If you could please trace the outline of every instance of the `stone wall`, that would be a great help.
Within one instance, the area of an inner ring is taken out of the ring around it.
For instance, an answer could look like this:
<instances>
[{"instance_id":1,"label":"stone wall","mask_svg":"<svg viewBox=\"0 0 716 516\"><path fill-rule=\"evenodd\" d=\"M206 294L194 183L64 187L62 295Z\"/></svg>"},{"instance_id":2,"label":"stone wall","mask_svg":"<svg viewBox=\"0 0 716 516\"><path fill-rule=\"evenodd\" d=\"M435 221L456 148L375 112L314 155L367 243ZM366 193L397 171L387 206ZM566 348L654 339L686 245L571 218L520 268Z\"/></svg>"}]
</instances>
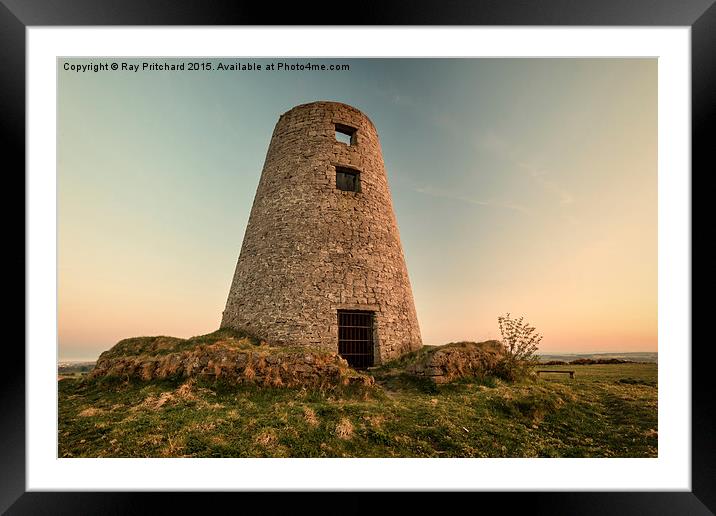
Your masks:
<instances>
[{"instance_id":1,"label":"stone wall","mask_svg":"<svg viewBox=\"0 0 716 516\"><path fill-rule=\"evenodd\" d=\"M187 350L162 354L147 354L131 355L105 354L99 358L88 378L93 379L106 377L149 381L155 379L180 378L204 378L221 379L230 383L282 387L312 386L317 387L356 384L367 386L373 385L373 377L355 372L349 368L347 362L336 354L317 351L298 352L294 350L281 352L274 349L263 349L259 346L252 350L234 348L220 342L215 344L197 345Z\"/></svg>"},{"instance_id":2,"label":"stone wall","mask_svg":"<svg viewBox=\"0 0 716 516\"><path fill-rule=\"evenodd\" d=\"M272 135L222 320L221 326L249 331L275 344L299 344L336 352L338 348L337 311L343 308L375 311L374 362L380 363L420 347L422 342L377 132L371 121L356 108L335 102L315 102L295 107L281 116ZM336 187L336 165L360 171L360 192L344 191ZM350 145L337 141L335 136L336 124L357 129Z\"/></svg>"}]
</instances>

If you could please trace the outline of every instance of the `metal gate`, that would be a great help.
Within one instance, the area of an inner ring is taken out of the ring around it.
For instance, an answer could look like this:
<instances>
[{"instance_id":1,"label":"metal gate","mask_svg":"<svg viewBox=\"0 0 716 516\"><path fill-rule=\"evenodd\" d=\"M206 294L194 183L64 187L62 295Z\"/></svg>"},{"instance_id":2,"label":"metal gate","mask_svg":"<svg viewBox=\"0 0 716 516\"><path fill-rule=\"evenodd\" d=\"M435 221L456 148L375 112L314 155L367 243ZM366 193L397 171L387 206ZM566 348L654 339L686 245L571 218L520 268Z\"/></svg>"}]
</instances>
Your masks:
<instances>
[{"instance_id":1,"label":"metal gate","mask_svg":"<svg viewBox=\"0 0 716 516\"><path fill-rule=\"evenodd\" d=\"M357 368L363 368L372 366L374 362L373 321L375 313L367 311L338 310L338 345L339 355L346 359L350 366Z\"/></svg>"}]
</instances>

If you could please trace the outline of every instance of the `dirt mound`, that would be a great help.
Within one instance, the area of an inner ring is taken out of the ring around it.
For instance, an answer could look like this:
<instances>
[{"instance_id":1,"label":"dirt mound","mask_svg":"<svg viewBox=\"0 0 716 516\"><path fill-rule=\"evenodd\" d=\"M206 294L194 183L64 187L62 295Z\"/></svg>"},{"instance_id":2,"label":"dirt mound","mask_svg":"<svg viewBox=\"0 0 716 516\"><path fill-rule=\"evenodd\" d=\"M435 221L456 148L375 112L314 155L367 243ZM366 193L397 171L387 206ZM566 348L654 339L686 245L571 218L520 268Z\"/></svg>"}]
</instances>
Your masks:
<instances>
[{"instance_id":1,"label":"dirt mound","mask_svg":"<svg viewBox=\"0 0 716 516\"><path fill-rule=\"evenodd\" d=\"M220 378L233 383L247 383L277 387L313 386L358 384L368 386L373 384L373 378L354 371L340 355L319 350L281 346L276 347L247 335L229 330L220 330L209 335L184 339L169 337L138 337L121 341L100 356L88 378L115 377L148 381L155 379L201 377Z\"/></svg>"},{"instance_id":2,"label":"dirt mound","mask_svg":"<svg viewBox=\"0 0 716 516\"><path fill-rule=\"evenodd\" d=\"M465 377L482 377L495 374L500 363L504 357L505 349L501 342L494 340L480 342L460 342L447 344L442 346L426 347L407 359L405 368L408 373L429 378L436 383L444 383Z\"/></svg>"}]
</instances>

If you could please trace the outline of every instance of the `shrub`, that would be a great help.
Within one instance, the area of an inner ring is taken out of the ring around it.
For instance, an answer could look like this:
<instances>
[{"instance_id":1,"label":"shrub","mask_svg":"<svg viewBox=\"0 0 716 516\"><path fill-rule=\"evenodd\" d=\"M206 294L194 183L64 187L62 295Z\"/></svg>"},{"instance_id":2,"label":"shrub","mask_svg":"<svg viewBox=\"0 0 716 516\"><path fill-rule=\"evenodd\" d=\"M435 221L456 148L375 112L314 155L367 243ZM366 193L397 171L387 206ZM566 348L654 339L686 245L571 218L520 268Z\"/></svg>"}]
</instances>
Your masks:
<instances>
[{"instance_id":1,"label":"shrub","mask_svg":"<svg viewBox=\"0 0 716 516\"><path fill-rule=\"evenodd\" d=\"M523 378L528 375L532 367L538 363L538 357L535 353L543 336L535 332L535 328L524 322L524 316L514 320L508 312L505 316L498 316L498 323L505 351L505 355L501 363L499 372L501 377L507 380L512 381Z\"/></svg>"}]
</instances>

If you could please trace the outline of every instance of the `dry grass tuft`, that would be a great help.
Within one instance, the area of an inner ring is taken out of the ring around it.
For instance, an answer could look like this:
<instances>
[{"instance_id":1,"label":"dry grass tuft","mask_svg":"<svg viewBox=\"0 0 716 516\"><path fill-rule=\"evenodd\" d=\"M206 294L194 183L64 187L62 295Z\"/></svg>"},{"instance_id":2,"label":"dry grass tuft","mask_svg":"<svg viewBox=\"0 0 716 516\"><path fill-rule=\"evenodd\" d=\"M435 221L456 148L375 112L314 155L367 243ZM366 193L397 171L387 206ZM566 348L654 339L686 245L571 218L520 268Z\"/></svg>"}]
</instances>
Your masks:
<instances>
[{"instance_id":1,"label":"dry grass tuft","mask_svg":"<svg viewBox=\"0 0 716 516\"><path fill-rule=\"evenodd\" d=\"M175 393L179 397L186 400L193 400L197 398L194 393L195 379L191 378L176 389Z\"/></svg>"},{"instance_id":2,"label":"dry grass tuft","mask_svg":"<svg viewBox=\"0 0 716 516\"><path fill-rule=\"evenodd\" d=\"M96 408L92 407L88 407L80 412L78 414L79 417L93 417L101 414L105 412L101 409Z\"/></svg>"},{"instance_id":3,"label":"dry grass tuft","mask_svg":"<svg viewBox=\"0 0 716 516\"><path fill-rule=\"evenodd\" d=\"M167 457L176 457L183 456L179 453L184 450L185 444L185 436L178 435L168 436L167 439L167 445L161 449L161 455Z\"/></svg>"},{"instance_id":4,"label":"dry grass tuft","mask_svg":"<svg viewBox=\"0 0 716 516\"><path fill-rule=\"evenodd\" d=\"M204 421L206 422L196 423L192 424L185 428L185 431L190 432L197 432L201 434L205 434L213 431L216 427L216 423L212 422Z\"/></svg>"},{"instance_id":5,"label":"dry grass tuft","mask_svg":"<svg viewBox=\"0 0 716 516\"><path fill-rule=\"evenodd\" d=\"M314 410L309 407L304 407L303 411L304 413L304 417L306 421L309 425L314 427L319 425L319 421L314 411Z\"/></svg>"},{"instance_id":6,"label":"dry grass tuft","mask_svg":"<svg viewBox=\"0 0 716 516\"><path fill-rule=\"evenodd\" d=\"M269 378L269 382L270 386L275 387L283 387L284 383L281 378L280 373L276 368L270 368L267 374L267 378Z\"/></svg>"},{"instance_id":7,"label":"dry grass tuft","mask_svg":"<svg viewBox=\"0 0 716 516\"><path fill-rule=\"evenodd\" d=\"M143 446L150 446L148 445L156 446L160 445L164 440L164 436L160 434L148 434L148 435L138 440L138 443Z\"/></svg>"},{"instance_id":8,"label":"dry grass tuft","mask_svg":"<svg viewBox=\"0 0 716 516\"><path fill-rule=\"evenodd\" d=\"M380 415L375 415L371 416L367 416L366 418L372 427L377 429L381 428L382 424L386 419L384 416Z\"/></svg>"},{"instance_id":9,"label":"dry grass tuft","mask_svg":"<svg viewBox=\"0 0 716 516\"><path fill-rule=\"evenodd\" d=\"M354 430L354 428L350 420L344 417L339 422L336 427L336 435L341 439L348 440L352 438Z\"/></svg>"},{"instance_id":10,"label":"dry grass tuft","mask_svg":"<svg viewBox=\"0 0 716 516\"><path fill-rule=\"evenodd\" d=\"M229 445L227 439L222 436L217 435L215 436L211 436L209 440L213 445L218 446L225 446Z\"/></svg>"},{"instance_id":11,"label":"dry grass tuft","mask_svg":"<svg viewBox=\"0 0 716 516\"><path fill-rule=\"evenodd\" d=\"M257 435L255 439L255 443L265 446L269 446L274 443L275 443L277 439L275 433L272 429L264 429Z\"/></svg>"},{"instance_id":12,"label":"dry grass tuft","mask_svg":"<svg viewBox=\"0 0 716 516\"><path fill-rule=\"evenodd\" d=\"M169 402L173 400L174 396L172 392L164 392L157 397L153 395L150 395L145 398L142 403L132 409L136 410L144 408L145 409L157 410Z\"/></svg>"}]
</instances>

